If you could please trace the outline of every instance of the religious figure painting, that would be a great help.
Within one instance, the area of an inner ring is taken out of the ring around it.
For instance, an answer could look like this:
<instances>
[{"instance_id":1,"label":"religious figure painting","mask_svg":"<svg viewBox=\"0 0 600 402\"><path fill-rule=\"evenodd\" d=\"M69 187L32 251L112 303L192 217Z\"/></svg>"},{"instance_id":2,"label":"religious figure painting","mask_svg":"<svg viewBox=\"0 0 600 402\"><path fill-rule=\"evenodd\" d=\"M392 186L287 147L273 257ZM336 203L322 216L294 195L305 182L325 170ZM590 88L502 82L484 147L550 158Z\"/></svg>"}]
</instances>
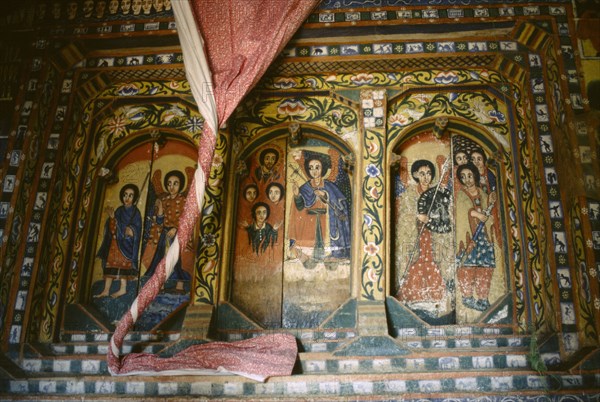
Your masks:
<instances>
[{"instance_id":1,"label":"religious figure painting","mask_svg":"<svg viewBox=\"0 0 600 402\"><path fill-rule=\"evenodd\" d=\"M396 254L397 273L396 278L396 298L428 322L435 323L448 323L456 321L453 305L454 272L450 257L453 251L452 230L455 222L451 215L452 207L450 150L447 141L438 140L431 136L423 136L422 142L403 149L400 165L395 177L395 210L397 223Z\"/></svg>"},{"instance_id":2,"label":"religious figure painting","mask_svg":"<svg viewBox=\"0 0 600 402\"><path fill-rule=\"evenodd\" d=\"M265 327L280 327L281 313L283 250L283 239L285 182L283 178L285 174L285 141L279 140L260 147L247 158L246 164L249 173L239 176L236 226L234 268L234 280L231 298L244 313Z\"/></svg>"},{"instance_id":3,"label":"religious figure painting","mask_svg":"<svg viewBox=\"0 0 600 402\"><path fill-rule=\"evenodd\" d=\"M338 178L339 168L339 155L335 155L307 150L294 152L294 159L304 173L304 177L295 170L299 180L292 181L293 199L292 215L296 218L292 220L298 224L291 227L289 234L291 253L301 261L306 269L313 269L317 263L322 262L328 267L340 260L347 260L350 256L350 203L348 194L344 194L345 187L337 184L344 179Z\"/></svg>"},{"instance_id":4,"label":"religious figure painting","mask_svg":"<svg viewBox=\"0 0 600 402\"><path fill-rule=\"evenodd\" d=\"M284 166L280 159L285 156L283 151L285 144L270 143L269 145L258 150L249 158L250 174L243 177L239 183L238 212L237 216L238 236L236 240L236 258L244 260L247 266L247 271L253 270L256 264L261 272L268 268L270 273L281 270L281 261L283 254L282 242L279 234L284 222L284 202L282 202L285 192L283 176Z\"/></svg>"},{"instance_id":5,"label":"religious figure painting","mask_svg":"<svg viewBox=\"0 0 600 402\"><path fill-rule=\"evenodd\" d=\"M506 276L504 269L503 254L499 249L503 245L497 196L497 172L491 168L486 151L474 141L456 133L449 138L436 138L425 131L402 144L400 151L400 163L394 174L395 219L397 230L395 245L396 288L395 297L429 324L448 324L476 322L486 315L507 291Z\"/></svg>"},{"instance_id":6,"label":"religious figure painting","mask_svg":"<svg viewBox=\"0 0 600 402\"><path fill-rule=\"evenodd\" d=\"M344 301L349 295L351 201L349 176L342 169L341 152L326 142L311 137L303 148L289 146L284 138L256 148L245 160L246 168L238 180L238 189L233 270L232 300L239 309L263 327L314 327Z\"/></svg>"},{"instance_id":7,"label":"religious figure painting","mask_svg":"<svg viewBox=\"0 0 600 402\"><path fill-rule=\"evenodd\" d=\"M485 311L490 308L489 295L492 277L496 264L495 252L490 230L491 212L496 202L495 197L489 196L481 186L481 179L479 171L474 164L468 163L458 168L457 173L462 187L456 194L457 227L458 257L458 282L462 296L463 305L474 310Z\"/></svg>"},{"instance_id":8,"label":"religious figure painting","mask_svg":"<svg viewBox=\"0 0 600 402\"><path fill-rule=\"evenodd\" d=\"M499 185L497 166L482 147L477 143L463 136L456 135L452 138L454 155L462 151L466 156L466 162L456 168L455 179L459 184L454 193L455 199L456 234L456 250L457 282L463 319L469 321L475 319L478 314L485 314L490 311L493 303L501 298L508 290L506 271L504 267L503 238L500 219Z\"/></svg>"},{"instance_id":9,"label":"religious figure painting","mask_svg":"<svg viewBox=\"0 0 600 402\"><path fill-rule=\"evenodd\" d=\"M315 327L349 297L349 288L351 253L352 204L351 181L348 174L343 168L343 150L318 138L309 138L303 147L288 148L286 190L288 195L286 202L289 223L285 234L286 256L284 266L284 282L283 323L284 327Z\"/></svg>"},{"instance_id":10,"label":"religious figure painting","mask_svg":"<svg viewBox=\"0 0 600 402\"><path fill-rule=\"evenodd\" d=\"M274 147L267 147L260 151L258 159L258 165L254 169L255 181L261 183L269 183L277 180L281 178L281 174L277 168L279 165L279 159L281 156L280 150Z\"/></svg>"},{"instance_id":11,"label":"religious figure painting","mask_svg":"<svg viewBox=\"0 0 600 402\"><path fill-rule=\"evenodd\" d=\"M103 313L108 324L115 322L126 310L138 291L140 273L143 268L140 259L143 234L143 211L145 210L147 194L147 177L151 164L147 156L152 145L146 144L131 151L126 157L122 158L112 170L112 175L119 178L116 183L105 184L102 202L98 209L98 222L95 234L96 245L91 273L91 302Z\"/></svg>"},{"instance_id":12,"label":"religious figure painting","mask_svg":"<svg viewBox=\"0 0 600 402\"><path fill-rule=\"evenodd\" d=\"M153 275L157 266L167 253L176 236L186 197L186 186L193 175L193 168L187 167L187 175L180 170L176 169L168 171L161 180L162 170L156 170L152 180L153 188L151 192L155 199L151 213L146 216L147 226L144 246L144 259L147 269L144 275L147 278ZM191 274L182 267L182 259L178 258L173 271L168 280L176 282L175 289L179 291L184 291L184 283L190 281ZM182 252L190 251L191 245L187 245Z\"/></svg>"},{"instance_id":13,"label":"religious figure painting","mask_svg":"<svg viewBox=\"0 0 600 402\"><path fill-rule=\"evenodd\" d=\"M184 207L190 184L193 178L196 157L192 147L173 141L169 141L162 147L155 147L151 173L149 177L147 204L145 213L144 234L142 245L143 282L152 276L161 260L165 257L176 235ZM189 294L189 283L193 272L197 236L193 236L188 244L180 244L180 256L175 265L172 273L167 280L164 287L165 292L184 294Z\"/></svg>"},{"instance_id":14,"label":"religious figure painting","mask_svg":"<svg viewBox=\"0 0 600 402\"><path fill-rule=\"evenodd\" d=\"M101 293L94 295L94 297L104 297L109 296L116 298L123 296L126 292L127 281L137 280L139 269L139 260L138 256L142 230L142 219L141 214L136 204L139 199L140 193L139 189L135 184L127 183L121 189L118 196L123 204L116 208L107 204L105 208L108 217L105 222L101 245L97 253L102 262L104 285ZM112 283L115 279L119 281L119 289L111 294Z\"/></svg>"},{"instance_id":15,"label":"religious figure painting","mask_svg":"<svg viewBox=\"0 0 600 402\"><path fill-rule=\"evenodd\" d=\"M195 151L193 147L178 141L168 141L160 147L151 143L142 145L127 153L112 172L118 183L108 185L105 190L105 198L97 238L97 250L95 255L92 291L92 301L110 323L120 318L134 299L141 286L147 281L166 254L175 237L184 206L188 188L193 175L195 163ZM189 300L190 282L193 270L196 251L196 235L188 244L180 245L180 256L161 293L138 321L137 328L147 330L155 327L174 310Z\"/></svg>"}]
</instances>

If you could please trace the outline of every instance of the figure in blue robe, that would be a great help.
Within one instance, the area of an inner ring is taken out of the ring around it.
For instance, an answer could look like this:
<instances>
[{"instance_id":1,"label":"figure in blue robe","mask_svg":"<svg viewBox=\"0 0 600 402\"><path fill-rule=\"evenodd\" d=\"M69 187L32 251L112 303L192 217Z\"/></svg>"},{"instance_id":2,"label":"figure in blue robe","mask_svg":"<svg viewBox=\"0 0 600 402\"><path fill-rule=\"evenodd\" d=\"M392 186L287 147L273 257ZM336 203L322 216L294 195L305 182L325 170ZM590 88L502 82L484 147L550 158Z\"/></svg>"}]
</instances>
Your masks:
<instances>
[{"instance_id":1,"label":"figure in blue robe","mask_svg":"<svg viewBox=\"0 0 600 402\"><path fill-rule=\"evenodd\" d=\"M335 183L323 177L325 173L331 169L330 156L314 152L305 151L305 170L309 179L299 187L294 186L294 193L295 217L293 217L294 226L290 237L294 242L294 247L311 256L312 261L339 259L350 259L350 209L347 198Z\"/></svg>"},{"instance_id":2,"label":"figure in blue robe","mask_svg":"<svg viewBox=\"0 0 600 402\"><path fill-rule=\"evenodd\" d=\"M123 204L115 210L111 207L107 207L106 210L109 216L105 222L102 242L97 254L102 263L103 273L105 284L103 291L94 297L104 297L109 295L111 286L114 279L120 280L119 290L111 295L113 298L119 297L126 293L126 281L138 279L138 267L139 259L138 254L142 230L142 221L141 214L136 205L139 195L139 188L133 184L127 184L120 190L120 198Z\"/></svg>"}]
</instances>

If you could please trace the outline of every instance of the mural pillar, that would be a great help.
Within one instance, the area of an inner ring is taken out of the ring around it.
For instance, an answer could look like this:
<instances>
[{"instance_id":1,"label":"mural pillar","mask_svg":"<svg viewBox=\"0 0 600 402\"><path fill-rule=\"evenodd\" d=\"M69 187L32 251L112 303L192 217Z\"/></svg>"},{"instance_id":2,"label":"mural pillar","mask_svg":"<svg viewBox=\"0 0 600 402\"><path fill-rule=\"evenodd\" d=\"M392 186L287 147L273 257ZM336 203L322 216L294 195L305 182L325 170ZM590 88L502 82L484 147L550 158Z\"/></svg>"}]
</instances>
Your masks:
<instances>
[{"instance_id":1,"label":"mural pillar","mask_svg":"<svg viewBox=\"0 0 600 402\"><path fill-rule=\"evenodd\" d=\"M360 335L387 335L387 324L385 312L386 277L385 273L386 261L386 212L384 208L386 196L384 171L383 167L386 151L385 124L386 94L385 90L378 90L366 89L360 93L363 128L362 146L359 150L357 172L361 178L360 196L356 198L360 203L357 209L361 217L360 239L356 239L358 245L355 249L355 261L360 261L360 289L358 309L358 327Z\"/></svg>"},{"instance_id":2,"label":"mural pillar","mask_svg":"<svg viewBox=\"0 0 600 402\"><path fill-rule=\"evenodd\" d=\"M228 141L228 133L220 129L218 133L215 154L213 158L210 175L206 186L203 204L200 227L198 253L195 263L195 268L191 287L192 291L192 296L184 317L181 330L181 339L208 339L209 330L214 311L214 306L218 297L218 277L219 271L222 267L223 255L222 251L223 241L223 215L225 184L225 164Z\"/></svg>"}]
</instances>

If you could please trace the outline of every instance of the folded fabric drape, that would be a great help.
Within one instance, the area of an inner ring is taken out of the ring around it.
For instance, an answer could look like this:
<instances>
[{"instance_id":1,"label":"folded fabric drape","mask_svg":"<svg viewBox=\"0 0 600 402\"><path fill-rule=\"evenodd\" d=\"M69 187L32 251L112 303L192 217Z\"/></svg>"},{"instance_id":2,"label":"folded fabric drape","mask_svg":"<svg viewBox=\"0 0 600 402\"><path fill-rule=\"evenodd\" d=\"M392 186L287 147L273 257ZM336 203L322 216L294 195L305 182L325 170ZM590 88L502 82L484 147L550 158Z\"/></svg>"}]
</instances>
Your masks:
<instances>
[{"instance_id":1,"label":"folded fabric drape","mask_svg":"<svg viewBox=\"0 0 600 402\"><path fill-rule=\"evenodd\" d=\"M234 342L212 342L191 346L171 357L163 358L154 354L144 353L129 354L123 357L122 364L118 376L142 375L157 375L161 376L184 375L214 375L235 374L259 381L264 381L269 377L291 375L297 354L296 338L292 334L275 333L250 339Z\"/></svg>"}]
</instances>

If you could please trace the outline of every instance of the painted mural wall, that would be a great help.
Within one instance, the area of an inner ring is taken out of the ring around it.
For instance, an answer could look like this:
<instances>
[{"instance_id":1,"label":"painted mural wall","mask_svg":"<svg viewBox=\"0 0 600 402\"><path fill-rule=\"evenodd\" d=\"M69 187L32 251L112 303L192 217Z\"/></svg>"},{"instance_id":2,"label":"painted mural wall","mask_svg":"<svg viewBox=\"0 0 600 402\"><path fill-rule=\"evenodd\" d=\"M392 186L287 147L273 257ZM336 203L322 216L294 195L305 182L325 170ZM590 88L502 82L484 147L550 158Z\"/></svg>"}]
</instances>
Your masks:
<instances>
[{"instance_id":1,"label":"painted mural wall","mask_svg":"<svg viewBox=\"0 0 600 402\"><path fill-rule=\"evenodd\" d=\"M275 78L266 85L276 88L286 85L291 98L258 100L253 108L262 110L266 101L278 106L277 121L260 120L238 116L233 129L245 134L238 139L260 132L257 122L265 126L282 124L291 119L306 131L313 125L322 125L336 138L347 142L357 161L352 180L364 180L361 201L357 200L355 226L362 225L362 233L354 232L352 248L364 256L362 268L354 264L353 275L362 276L361 289L351 289L365 299L376 299L390 293L430 324L474 323L485 319L500 321L516 312L510 311L506 296L515 292L511 271L519 268L508 263L505 226L506 212L505 192L511 190L513 178L503 179L512 168L510 139L507 106L501 103L506 97L478 91L439 93L436 89L439 79L464 85L464 80L481 83L478 72L458 71L437 72L381 73L353 75L307 76L296 78ZM326 102L314 103L307 94L324 89L344 89L346 97L352 87L360 103L334 95ZM355 124L357 114L377 116L371 125L382 128L381 137L371 136ZM374 84L391 89L401 87L408 81L416 84L409 90L387 101L385 92L361 89ZM468 164L474 194L470 198L463 189L458 170L460 162ZM451 118L452 133L441 134L446 129L435 126L430 116L444 117L446 126ZM427 182L420 188L417 173L427 170ZM500 81L499 76L485 70L483 77L494 77L488 82ZM348 122L348 128L327 127L333 122ZM287 193L294 189L295 179L284 188ZM325 110L321 104L341 105ZM306 281L319 276L309 271ZM478 223L489 220L489 224L477 229ZM468 218L469 209L480 215ZM389 217L385 216L384 205L389 207ZM391 254L385 257L381 251L389 249ZM484 293L474 295L473 286ZM415 89L419 83L426 92ZM391 143L389 155L383 152ZM481 243L476 249L473 237ZM360 150L361 140L368 143ZM294 246L285 242L292 252ZM297 218L293 224L303 224ZM509 203L515 216L514 204ZM282 107L293 103L293 108Z\"/></svg>"},{"instance_id":2,"label":"painted mural wall","mask_svg":"<svg viewBox=\"0 0 600 402\"><path fill-rule=\"evenodd\" d=\"M252 93L219 136L201 221L193 243L185 245L178 268L140 326L141 331L178 330L186 304L231 304L261 328L316 328L347 300L382 301L389 297L430 325L467 324L506 326L526 331L531 321L542 331L557 333L557 358L599 341L598 200L597 125L583 116L590 113L581 60L593 61L587 42L577 43L574 15L570 3L474 7L416 5L410 11L387 3L384 11L347 12L326 1L305 25L324 30L357 22L418 25L433 22L500 21L503 29L488 37L464 34L432 39L373 41L366 36L349 43L297 42L287 46L284 61ZM88 53L70 39L115 38L125 31L141 36L147 30L173 37L174 22L167 2L120 4L84 1L79 9L38 9L30 18L45 23L32 42L13 119L0 140L8 156L2 166L0 310L3 348L34 340L49 341L79 325L108 332L138 291L173 237L180 204L185 197L203 121L192 101L178 48ZM64 31L54 32L55 19Z\"/></svg>"}]
</instances>

